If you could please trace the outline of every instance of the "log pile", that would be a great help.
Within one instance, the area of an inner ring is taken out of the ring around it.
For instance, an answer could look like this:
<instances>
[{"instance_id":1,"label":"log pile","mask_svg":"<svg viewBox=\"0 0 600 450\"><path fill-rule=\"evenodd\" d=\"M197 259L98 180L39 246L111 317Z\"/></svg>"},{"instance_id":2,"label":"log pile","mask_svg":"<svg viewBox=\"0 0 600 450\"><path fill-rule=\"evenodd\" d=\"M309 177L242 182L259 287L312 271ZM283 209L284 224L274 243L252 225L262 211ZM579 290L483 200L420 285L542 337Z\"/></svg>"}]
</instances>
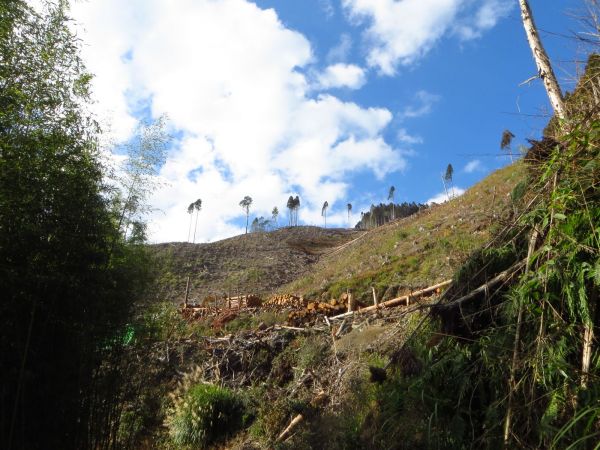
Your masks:
<instances>
[{"instance_id":1,"label":"log pile","mask_svg":"<svg viewBox=\"0 0 600 450\"><path fill-rule=\"evenodd\" d=\"M266 306L286 308L305 308L308 304L307 300L305 300L303 296L297 296L290 294L282 294L280 295L274 295L265 301L264 305Z\"/></svg>"},{"instance_id":2,"label":"log pile","mask_svg":"<svg viewBox=\"0 0 600 450\"><path fill-rule=\"evenodd\" d=\"M339 300L334 298L328 301L319 302L317 301L307 303L306 307L300 310L292 311L289 313L287 321L288 325L294 326L311 325L315 323L319 316L334 316L346 312L348 308L348 295L344 293L341 295Z\"/></svg>"}]
</instances>

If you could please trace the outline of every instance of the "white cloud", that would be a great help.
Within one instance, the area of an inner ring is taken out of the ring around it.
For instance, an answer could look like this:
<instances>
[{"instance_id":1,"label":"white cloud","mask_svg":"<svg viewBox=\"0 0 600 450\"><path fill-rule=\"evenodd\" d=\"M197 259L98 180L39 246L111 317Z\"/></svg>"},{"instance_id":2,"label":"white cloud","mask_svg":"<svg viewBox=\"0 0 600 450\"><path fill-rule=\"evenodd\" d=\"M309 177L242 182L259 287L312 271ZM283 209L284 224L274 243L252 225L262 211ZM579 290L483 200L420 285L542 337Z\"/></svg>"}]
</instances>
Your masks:
<instances>
[{"instance_id":1,"label":"white cloud","mask_svg":"<svg viewBox=\"0 0 600 450\"><path fill-rule=\"evenodd\" d=\"M180 0L176 9L169 0L106 0L101 2L73 3L73 14L86 30L80 34L86 45L84 56L90 70L96 75L93 84L99 107L109 110L122 138L134 122L131 104L144 105L153 118L167 112L177 139L159 176L167 186L152 198L153 205L163 211L151 216L150 231L153 241L186 240L188 227L187 205L198 197L204 201L198 224L198 241L214 240L243 231L231 222L242 215L238 202L246 195L254 197L251 214L269 216L274 205L284 212L288 195L300 194L302 201L301 217L319 223L320 209L325 198L334 209L336 202L345 202L352 174L366 168L380 178L391 172L403 169L406 164L400 152L385 142L381 134L393 117L387 109L365 108L329 95L315 95L306 78L296 69L309 67L313 60L311 45L303 35L284 27L273 10L264 10L246 0ZM357 86L357 76L344 79L346 84Z\"/></svg>"},{"instance_id":2,"label":"white cloud","mask_svg":"<svg viewBox=\"0 0 600 450\"><path fill-rule=\"evenodd\" d=\"M341 62L346 61L349 55L352 48L352 39L350 35L344 32L340 37L339 43L334 47L330 49L327 55L327 61L335 63L336 62Z\"/></svg>"},{"instance_id":3,"label":"white cloud","mask_svg":"<svg viewBox=\"0 0 600 450\"><path fill-rule=\"evenodd\" d=\"M428 92L424 90L419 90L414 97L414 104L407 106L398 114L398 118L401 120L408 118L416 118L424 116L430 113L434 105L440 100L440 96Z\"/></svg>"},{"instance_id":4,"label":"white cloud","mask_svg":"<svg viewBox=\"0 0 600 450\"><path fill-rule=\"evenodd\" d=\"M400 128L397 133L396 137L399 142L410 145L422 144L424 142L422 137L418 136L414 136L410 134L409 133L405 128Z\"/></svg>"},{"instance_id":5,"label":"white cloud","mask_svg":"<svg viewBox=\"0 0 600 450\"><path fill-rule=\"evenodd\" d=\"M479 37L481 33L493 27L499 19L505 16L511 8L509 0L343 0L343 4L351 20L356 23L368 22L365 37L369 46L367 60L370 67L377 67L384 75L393 75L399 65L410 65L428 53L443 36L457 34L464 40ZM461 24L457 29L456 24Z\"/></svg>"},{"instance_id":6,"label":"white cloud","mask_svg":"<svg viewBox=\"0 0 600 450\"><path fill-rule=\"evenodd\" d=\"M472 173L477 171L481 171L485 170L480 160L472 160L466 164L463 170L467 173Z\"/></svg>"},{"instance_id":7,"label":"white cloud","mask_svg":"<svg viewBox=\"0 0 600 450\"><path fill-rule=\"evenodd\" d=\"M513 9L515 2L507 0L485 0L473 16L467 17L460 23L455 25L454 29L461 39L466 40L479 38L485 32L492 28Z\"/></svg>"},{"instance_id":8,"label":"white cloud","mask_svg":"<svg viewBox=\"0 0 600 450\"><path fill-rule=\"evenodd\" d=\"M358 89L364 85L366 81L365 71L361 67L351 64L338 63L328 66L325 70L318 78L318 83L319 87L324 89L333 88L346 87L352 89Z\"/></svg>"},{"instance_id":9,"label":"white cloud","mask_svg":"<svg viewBox=\"0 0 600 450\"><path fill-rule=\"evenodd\" d=\"M427 204L437 203L440 204L448 201L448 196L445 191L437 194L425 202ZM449 194L451 198L455 198L462 195L466 190L462 188L458 187L454 187L449 190Z\"/></svg>"}]
</instances>

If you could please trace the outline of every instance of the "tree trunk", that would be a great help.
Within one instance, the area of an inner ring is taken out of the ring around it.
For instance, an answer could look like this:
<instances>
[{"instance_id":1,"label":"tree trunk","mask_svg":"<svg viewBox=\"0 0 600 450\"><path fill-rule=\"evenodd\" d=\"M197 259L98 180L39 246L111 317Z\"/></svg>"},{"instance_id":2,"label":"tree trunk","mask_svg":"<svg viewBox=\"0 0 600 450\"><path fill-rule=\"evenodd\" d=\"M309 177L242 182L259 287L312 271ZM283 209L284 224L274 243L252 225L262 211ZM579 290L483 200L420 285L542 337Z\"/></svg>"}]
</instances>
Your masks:
<instances>
[{"instance_id":1,"label":"tree trunk","mask_svg":"<svg viewBox=\"0 0 600 450\"><path fill-rule=\"evenodd\" d=\"M193 243L195 243L195 239L197 227L198 214L199 210L197 210L196 213L195 228L193 238Z\"/></svg>"},{"instance_id":2,"label":"tree trunk","mask_svg":"<svg viewBox=\"0 0 600 450\"><path fill-rule=\"evenodd\" d=\"M248 226L249 214L247 213L246 227L246 231L245 231L247 235L248 230Z\"/></svg>"},{"instance_id":3,"label":"tree trunk","mask_svg":"<svg viewBox=\"0 0 600 450\"><path fill-rule=\"evenodd\" d=\"M563 119L567 116L561 90L553 70L548 56L543 46L538 33L528 1L529 0L519 0L523 23L531 50L538 69L539 75L543 82L555 114L558 118Z\"/></svg>"}]
</instances>

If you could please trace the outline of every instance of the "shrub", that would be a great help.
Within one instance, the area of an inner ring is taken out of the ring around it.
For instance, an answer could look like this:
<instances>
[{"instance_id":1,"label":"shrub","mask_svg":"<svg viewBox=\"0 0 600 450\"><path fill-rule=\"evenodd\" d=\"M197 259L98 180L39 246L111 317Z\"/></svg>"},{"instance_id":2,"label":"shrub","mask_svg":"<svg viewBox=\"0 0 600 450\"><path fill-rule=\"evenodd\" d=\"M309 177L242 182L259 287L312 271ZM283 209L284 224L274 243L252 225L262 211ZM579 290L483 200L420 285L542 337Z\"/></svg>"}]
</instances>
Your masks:
<instances>
[{"instance_id":1,"label":"shrub","mask_svg":"<svg viewBox=\"0 0 600 450\"><path fill-rule=\"evenodd\" d=\"M190 386L180 397L176 398L174 406L167 419L167 424L171 438L177 446L182 447L206 448L210 444L223 438L241 427L244 409L242 403L231 390L210 384L199 383Z\"/></svg>"}]
</instances>

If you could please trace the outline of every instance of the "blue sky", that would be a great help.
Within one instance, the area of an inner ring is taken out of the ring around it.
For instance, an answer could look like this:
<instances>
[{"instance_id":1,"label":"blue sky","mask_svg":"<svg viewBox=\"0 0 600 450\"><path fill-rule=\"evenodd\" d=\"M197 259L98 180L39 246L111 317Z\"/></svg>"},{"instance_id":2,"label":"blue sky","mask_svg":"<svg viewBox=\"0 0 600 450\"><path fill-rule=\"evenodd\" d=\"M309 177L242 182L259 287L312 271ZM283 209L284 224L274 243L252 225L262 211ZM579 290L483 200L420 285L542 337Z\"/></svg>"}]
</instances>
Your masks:
<instances>
[{"instance_id":1,"label":"blue sky","mask_svg":"<svg viewBox=\"0 0 600 450\"><path fill-rule=\"evenodd\" d=\"M519 86L536 73L515 0L216 0L135 0L125 3L115 0L75 3L72 12L79 24L85 61L94 75L95 109L115 142L127 140L141 117L167 115L174 139L159 177L164 186L150 199L157 211L149 217L152 241L181 241L187 239L187 204L199 197L204 200L198 227L199 242L213 241L243 232L244 218L238 203L246 194L255 198L251 214L267 216L276 205L284 216L287 196L299 194L302 200L301 223L321 224L320 209L326 199L329 203L328 225L346 226L345 203L352 202L356 217L373 202L386 201L389 186L396 186L396 201L426 202L442 193L440 174L450 162L455 170L455 185L463 190L510 161L498 149L502 131L509 128L516 136L514 146L540 135L549 115L549 104L539 79ZM555 36L579 30L579 24L568 15L583 8L579 0L531 0L532 9L564 90L572 89L578 61L585 58L576 41Z\"/></svg>"}]
</instances>

